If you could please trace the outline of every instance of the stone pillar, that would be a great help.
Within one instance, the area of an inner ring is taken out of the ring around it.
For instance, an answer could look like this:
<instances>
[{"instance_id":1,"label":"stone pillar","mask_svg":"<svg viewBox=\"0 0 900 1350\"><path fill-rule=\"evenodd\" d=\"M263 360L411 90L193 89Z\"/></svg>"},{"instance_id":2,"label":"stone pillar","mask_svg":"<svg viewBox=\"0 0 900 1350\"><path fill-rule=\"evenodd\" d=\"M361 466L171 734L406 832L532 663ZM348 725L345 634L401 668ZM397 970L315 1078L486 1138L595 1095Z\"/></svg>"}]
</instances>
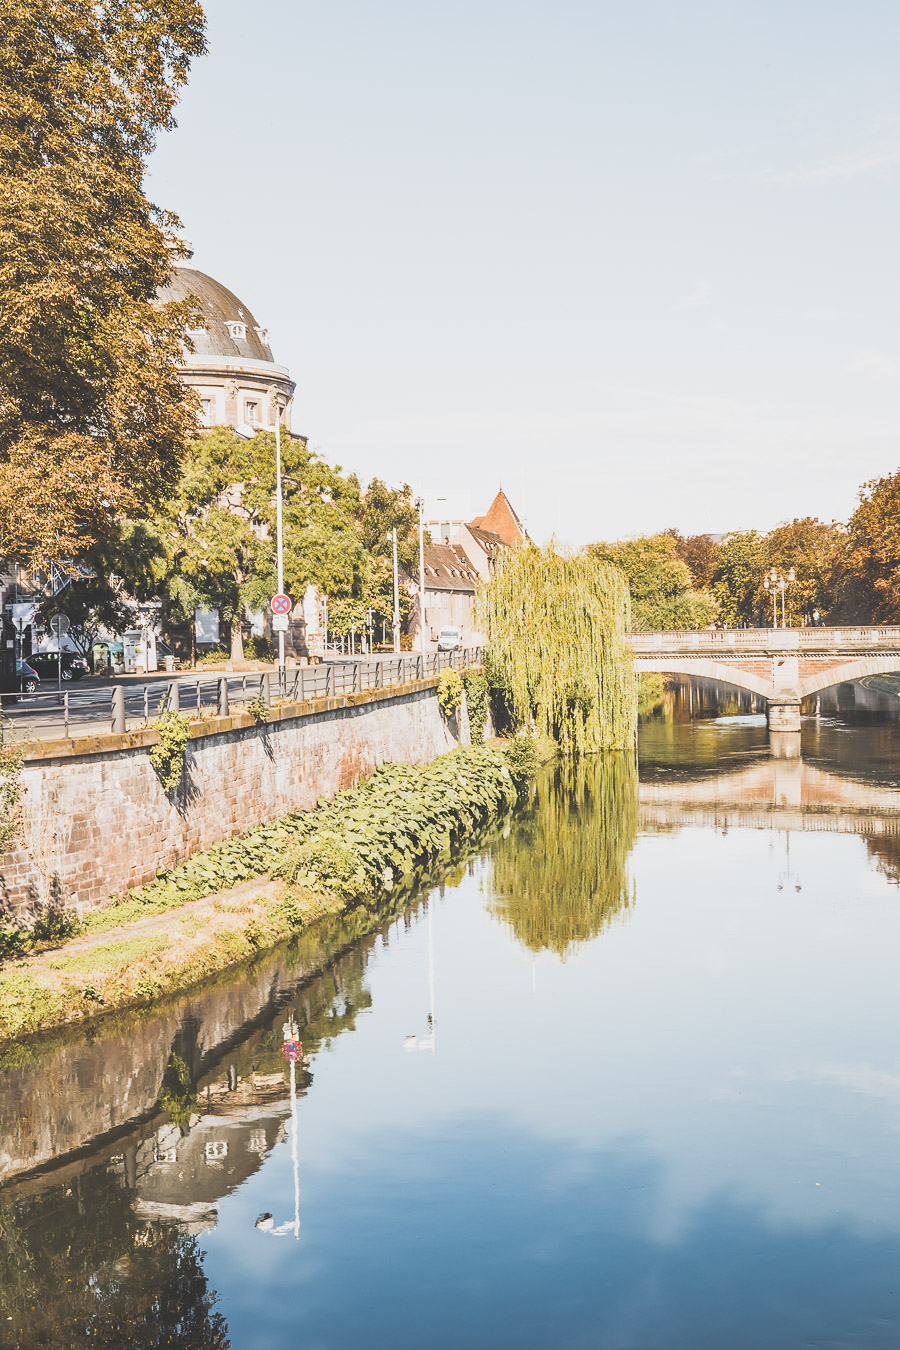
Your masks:
<instances>
[{"instance_id":1,"label":"stone pillar","mask_svg":"<svg viewBox=\"0 0 900 1350\"><path fill-rule=\"evenodd\" d=\"M782 699L777 697L768 699L767 706L767 721L770 731L780 733L799 733L801 729L800 712L800 699Z\"/></svg>"}]
</instances>

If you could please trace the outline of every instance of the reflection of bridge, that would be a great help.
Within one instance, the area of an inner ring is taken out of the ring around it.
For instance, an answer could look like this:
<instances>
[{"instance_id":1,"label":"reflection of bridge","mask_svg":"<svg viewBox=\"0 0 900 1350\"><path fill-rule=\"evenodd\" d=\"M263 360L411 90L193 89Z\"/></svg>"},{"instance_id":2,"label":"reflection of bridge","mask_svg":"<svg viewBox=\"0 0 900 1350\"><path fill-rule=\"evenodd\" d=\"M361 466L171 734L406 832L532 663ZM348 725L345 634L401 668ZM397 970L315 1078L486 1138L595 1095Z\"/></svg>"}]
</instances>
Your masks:
<instances>
[{"instance_id":1,"label":"reflection of bridge","mask_svg":"<svg viewBox=\"0 0 900 1350\"><path fill-rule=\"evenodd\" d=\"M641 781L639 791L641 826L655 828L697 826L833 832L865 835L900 835L900 790L858 781L829 772L794 757L761 759L741 770L727 774L711 774L698 779L670 781Z\"/></svg>"},{"instance_id":2,"label":"reflection of bridge","mask_svg":"<svg viewBox=\"0 0 900 1350\"><path fill-rule=\"evenodd\" d=\"M756 694L766 699L769 724L775 730L800 731L800 700L829 687L870 675L900 672L900 627L858 627L854 628L756 629L644 632L629 635L637 671L678 674L716 680Z\"/></svg>"}]
</instances>

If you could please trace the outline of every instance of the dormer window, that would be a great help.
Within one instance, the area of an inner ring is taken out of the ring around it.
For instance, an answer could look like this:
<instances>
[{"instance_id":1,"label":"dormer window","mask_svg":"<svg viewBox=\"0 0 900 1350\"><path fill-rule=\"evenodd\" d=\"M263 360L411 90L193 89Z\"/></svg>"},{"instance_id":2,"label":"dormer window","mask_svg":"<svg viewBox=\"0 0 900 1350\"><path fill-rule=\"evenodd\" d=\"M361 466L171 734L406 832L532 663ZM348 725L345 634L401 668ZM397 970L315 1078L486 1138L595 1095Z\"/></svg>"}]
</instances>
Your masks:
<instances>
[{"instance_id":1,"label":"dormer window","mask_svg":"<svg viewBox=\"0 0 900 1350\"><path fill-rule=\"evenodd\" d=\"M233 341L245 341L247 331L246 324L238 321L226 321L226 326Z\"/></svg>"},{"instance_id":2,"label":"dormer window","mask_svg":"<svg viewBox=\"0 0 900 1350\"><path fill-rule=\"evenodd\" d=\"M269 334L267 329L262 327L257 327L255 330L260 341L263 345L268 346L269 340Z\"/></svg>"}]
</instances>

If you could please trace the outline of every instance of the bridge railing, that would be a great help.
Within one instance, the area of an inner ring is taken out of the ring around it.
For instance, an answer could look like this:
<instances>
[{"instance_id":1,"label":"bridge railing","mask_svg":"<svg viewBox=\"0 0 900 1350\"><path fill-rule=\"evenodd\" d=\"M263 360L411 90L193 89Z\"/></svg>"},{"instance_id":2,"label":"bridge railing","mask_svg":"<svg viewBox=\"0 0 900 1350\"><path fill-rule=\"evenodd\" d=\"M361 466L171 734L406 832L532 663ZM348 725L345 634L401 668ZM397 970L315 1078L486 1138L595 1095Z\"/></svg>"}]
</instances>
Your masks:
<instances>
[{"instance_id":1,"label":"bridge railing","mask_svg":"<svg viewBox=\"0 0 900 1350\"><path fill-rule=\"evenodd\" d=\"M721 654L730 653L805 651L878 650L900 651L900 626L858 626L782 629L765 628L712 630L669 630L661 632L633 632L627 636L632 649L639 654L711 651Z\"/></svg>"}]
</instances>

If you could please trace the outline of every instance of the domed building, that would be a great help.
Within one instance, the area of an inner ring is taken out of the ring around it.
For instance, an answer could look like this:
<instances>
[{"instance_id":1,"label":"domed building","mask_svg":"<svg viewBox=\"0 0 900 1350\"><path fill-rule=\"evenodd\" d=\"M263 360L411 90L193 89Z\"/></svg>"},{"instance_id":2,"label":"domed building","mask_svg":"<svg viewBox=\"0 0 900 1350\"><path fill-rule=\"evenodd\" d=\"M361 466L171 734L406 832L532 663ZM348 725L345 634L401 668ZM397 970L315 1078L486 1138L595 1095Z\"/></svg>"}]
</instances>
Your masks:
<instances>
[{"instance_id":1,"label":"domed building","mask_svg":"<svg viewBox=\"0 0 900 1350\"><path fill-rule=\"evenodd\" d=\"M230 290L206 274L191 268L177 268L169 285L159 291L160 301L185 300L191 295L199 299L206 326L189 330L194 352L186 352L181 374L186 384L197 390L201 405L201 419L206 426L229 425L238 428L274 429L276 405L283 407L282 425L290 432L292 404L295 386L286 367L275 365L266 328L261 326L247 306Z\"/></svg>"}]
</instances>

